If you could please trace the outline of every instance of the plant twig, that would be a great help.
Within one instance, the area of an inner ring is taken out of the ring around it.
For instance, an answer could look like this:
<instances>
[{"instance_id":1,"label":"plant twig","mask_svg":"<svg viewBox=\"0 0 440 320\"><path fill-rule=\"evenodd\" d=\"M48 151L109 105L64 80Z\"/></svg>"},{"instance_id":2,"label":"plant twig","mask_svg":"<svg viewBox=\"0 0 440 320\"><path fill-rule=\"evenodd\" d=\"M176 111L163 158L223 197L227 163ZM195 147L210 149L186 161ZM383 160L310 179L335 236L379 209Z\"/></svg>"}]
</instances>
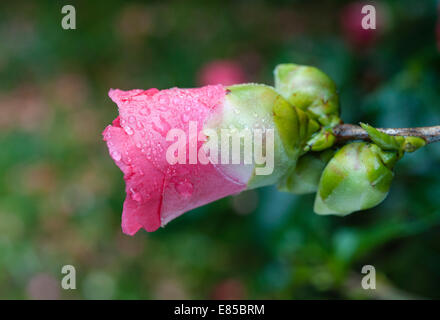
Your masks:
<instances>
[{"instance_id":1,"label":"plant twig","mask_svg":"<svg viewBox=\"0 0 440 320\"><path fill-rule=\"evenodd\" d=\"M420 137L426 140L427 144L435 142L440 141L440 126L431 126L429 127L403 128L377 128L378 130L390 135L397 136L413 136ZM370 140L368 135L366 131L359 126L350 124L342 124L333 128L333 132L338 142L344 142L352 140Z\"/></svg>"}]
</instances>

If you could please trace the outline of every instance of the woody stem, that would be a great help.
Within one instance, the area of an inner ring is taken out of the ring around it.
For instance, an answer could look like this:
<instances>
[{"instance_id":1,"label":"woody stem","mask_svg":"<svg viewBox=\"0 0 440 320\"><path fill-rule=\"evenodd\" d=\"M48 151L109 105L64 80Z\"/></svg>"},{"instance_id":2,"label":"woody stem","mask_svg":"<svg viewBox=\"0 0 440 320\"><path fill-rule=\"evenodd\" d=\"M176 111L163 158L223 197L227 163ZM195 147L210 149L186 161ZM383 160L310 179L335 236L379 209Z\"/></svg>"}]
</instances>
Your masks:
<instances>
[{"instance_id":1,"label":"woody stem","mask_svg":"<svg viewBox=\"0 0 440 320\"><path fill-rule=\"evenodd\" d=\"M378 130L390 135L395 136L413 136L423 138L427 143L427 144L435 142L440 141L440 126L431 126L429 127L403 128L377 128ZM350 124L342 124L333 128L333 134L335 135L338 142L346 142L352 140L370 140L368 133L364 129L359 126Z\"/></svg>"}]
</instances>

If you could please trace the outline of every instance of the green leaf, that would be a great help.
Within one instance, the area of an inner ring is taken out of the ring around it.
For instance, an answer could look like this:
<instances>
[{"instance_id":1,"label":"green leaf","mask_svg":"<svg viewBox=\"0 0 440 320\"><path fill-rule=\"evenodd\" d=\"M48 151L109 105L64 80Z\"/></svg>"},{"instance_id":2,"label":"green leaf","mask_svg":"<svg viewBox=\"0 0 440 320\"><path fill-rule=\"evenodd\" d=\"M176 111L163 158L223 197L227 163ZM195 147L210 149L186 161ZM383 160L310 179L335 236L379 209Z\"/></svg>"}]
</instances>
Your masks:
<instances>
[{"instance_id":1,"label":"green leaf","mask_svg":"<svg viewBox=\"0 0 440 320\"><path fill-rule=\"evenodd\" d=\"M378 130L375 128L369 125L364 123L360 123L361 127L365 130L366 130L371 140L384 150L388 150L399 151L402 149L403 141L404 143L404 138L402 137L397 137L391 136Z\"/></svg>"}]
</instances>

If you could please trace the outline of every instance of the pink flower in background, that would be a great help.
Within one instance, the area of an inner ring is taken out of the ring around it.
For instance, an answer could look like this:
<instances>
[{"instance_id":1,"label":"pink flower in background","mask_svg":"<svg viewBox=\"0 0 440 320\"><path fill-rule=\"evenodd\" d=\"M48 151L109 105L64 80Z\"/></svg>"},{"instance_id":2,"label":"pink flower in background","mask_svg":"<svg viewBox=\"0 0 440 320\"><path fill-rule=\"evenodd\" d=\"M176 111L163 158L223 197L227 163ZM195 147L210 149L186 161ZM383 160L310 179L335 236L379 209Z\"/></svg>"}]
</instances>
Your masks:
<instances>
[{"instance_id":1,"label":"pink flower in background","mask_svg":"<svg viewBox=\"0 0 440 320\"><path fill-rule=\"evenodd\" d=\"M51 275L45 273L41 273L33 276L28 283L26 289L27 294L28 298L38 300L56 300L60 299L60 285L57 279L56 279Z\"/></svg>"},{"instance_id":2,"label":"pink flower in background","mask_svg":"<svg viewBox=\"0 0 440 320\"><path fill-rule=\"evenodd\" d=\"M199 85L203 86L208 85L214 85L221 84L226 86L229 85L237 84L246 82L246 75L240 64L231 60L215 60L204 65L199 72L198 77L198 81Z\"/></svg>"},{"instance_id":3,"label":"pink flower in background","mask_svg":"<svg viewBox=\"0 0 440 320\"><path fill-rule=\"evenodd\" d=\"M240 300L246 298L246 292L245 288L243 284L240 280L231 278L223 281L216 285L212 293L212 298L216 300Z\"/></svg>"},{"instance_id":4,"label":"pink flower in background","mask_svg":"<svg viewBox=\"0 0 440 320\"><path fill-rule=\"evenodd\" d=\"M359 50L372 47L376 42L382 30L384 20L381 15L383 10L376 4L372 4L376 9L376 29L364 29L362 26L362 21L365 15L362 12L362 8L366 5L371 5L371 3L357 2L346 5L342 10L340 16L340 25L345 39L352 48Z\"/></svg>"},{"instance_id":5,"label":"pink flower in background","mask_svg":"<svg viewBox=\"0 0 440 320\"><path fill-rule=\"evenodd\" d=\"M239 192L246 188L247 180L233 174L223 172L220 165L209 164L169 164L166 158L167 148L174 142L165 140L170 128L177 128L185 131L188 137L188 121L198 121L197 134L201 132L206 121L222 111L226 90L222 85L192 89L182 89L176 88L160 91L156 89L123 91L118 89L109 91L109 95L119 108L119 116L103 131L104 139L107 143L111 157L123 172L126 185L126 197L123 208L122 221L123 232L133 236L141 227L149 231L154 231L176 217L187 211L231 194ZM204 143L199 142L197 149ZM188 150L185 155L190 156Z\"/></svg>"}]
</instances>

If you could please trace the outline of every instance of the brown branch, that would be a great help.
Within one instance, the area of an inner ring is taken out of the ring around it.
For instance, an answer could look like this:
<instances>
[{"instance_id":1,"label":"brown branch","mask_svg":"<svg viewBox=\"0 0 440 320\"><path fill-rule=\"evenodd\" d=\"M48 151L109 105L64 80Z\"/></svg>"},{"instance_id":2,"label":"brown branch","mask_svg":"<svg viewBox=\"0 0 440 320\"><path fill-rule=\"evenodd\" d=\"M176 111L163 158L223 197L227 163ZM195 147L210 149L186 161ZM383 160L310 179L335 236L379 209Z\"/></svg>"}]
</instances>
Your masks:
<instances>
[{"instance_id":1,"label":"brown branch","mask_svg":"<svg viewBox=\"0 0 440 320\"><path fill-rule=\"evenodd\" d=\"M378 130L393 136L413 136L420 137L426 140L427 144L435 142L440 141L440 126L433 126L429 127L405 128L378 128ZM369 136L365 130L359 126L350 124L342 124L333 128L333 132L336 137L338 142L344 142L352 140L369 140Z\"/></svg>"}]
</instances>

